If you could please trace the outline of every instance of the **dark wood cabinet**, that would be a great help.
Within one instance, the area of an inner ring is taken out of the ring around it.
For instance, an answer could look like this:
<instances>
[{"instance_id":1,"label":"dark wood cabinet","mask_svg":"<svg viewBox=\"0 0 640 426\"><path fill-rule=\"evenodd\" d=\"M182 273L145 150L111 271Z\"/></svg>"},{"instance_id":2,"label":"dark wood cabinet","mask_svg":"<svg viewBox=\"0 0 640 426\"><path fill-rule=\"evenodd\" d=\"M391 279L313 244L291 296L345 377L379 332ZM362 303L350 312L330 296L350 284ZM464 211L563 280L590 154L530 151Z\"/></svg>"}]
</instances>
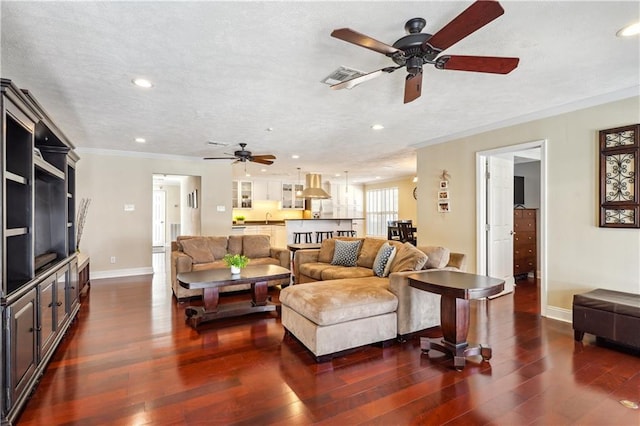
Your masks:
<instances>
[{"instance_id":1,"label":"dark wood cabinet","mask_svg":"<svg viewBox=\"0 0 640 426\"><path fill-rule=\"evenodd\" d=\"M513 247L514 251L513 255L514 263L514 277L516 277L533 273L534 279L537 278L537 213L536 209L514 209L514 240Z\"/></svg>"},{"instance_id":2,"label":"dark wood cabinet","mask_svg":"<svg viewBox=\"0 0 640 426\"><path fill-rule=\"evenodd\" d=\"M0 198L2 202L0 234L0 306L2 313L0 352L3 367L0 371L1 425L14 423L59 343L79 310L78 292L79 288L75 233L75 164L78 159L73 146L29 92L19 88L10 80L0 78L0 175L1 183Z\"/></svg>"}]
</instances>

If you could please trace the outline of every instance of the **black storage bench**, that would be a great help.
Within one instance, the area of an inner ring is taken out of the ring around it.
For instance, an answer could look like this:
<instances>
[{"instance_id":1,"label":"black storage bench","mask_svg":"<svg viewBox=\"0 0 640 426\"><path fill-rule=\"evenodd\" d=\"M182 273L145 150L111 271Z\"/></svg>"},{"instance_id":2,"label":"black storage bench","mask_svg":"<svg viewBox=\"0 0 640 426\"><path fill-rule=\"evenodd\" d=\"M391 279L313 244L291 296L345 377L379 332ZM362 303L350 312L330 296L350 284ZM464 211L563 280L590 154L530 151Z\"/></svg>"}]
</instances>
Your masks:
<instances>
[{"instance_id":1,"label":"black storage bench","mask_svg":"<svg viewBox=\"0 0 640 426\"><path fill-rule=\"evenodd\" d=\"M602 289L597 289L586 293L573 295L573 321L574 337L576 341L582 341L585 332L610 341L640 350L640 294L636 294Z\"/></svg>"}]
</instances>

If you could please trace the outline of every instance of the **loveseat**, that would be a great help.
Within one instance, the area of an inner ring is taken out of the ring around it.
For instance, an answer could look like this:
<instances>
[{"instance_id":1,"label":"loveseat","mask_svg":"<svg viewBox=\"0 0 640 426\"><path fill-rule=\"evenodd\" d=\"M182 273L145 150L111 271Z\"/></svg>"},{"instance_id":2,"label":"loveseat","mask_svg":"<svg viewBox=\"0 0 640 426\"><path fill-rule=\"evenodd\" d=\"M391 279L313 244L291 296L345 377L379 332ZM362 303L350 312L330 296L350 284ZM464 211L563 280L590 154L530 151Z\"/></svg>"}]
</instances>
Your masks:
<instances>
[{"instance_id":1,"label":"loveseat","mask_svg":"<svg viewBox=\"0 0 640 426\"><path fill-rule=\"evenodd\" d=\"M407 276L419 270L426 274L431 270L466 270L466 255L459 253L451 253L449 249L441 247L423 246L416 247L410 244L371 238L338 237L324 240L320 249L296 251L294 257L294 272L296 285L283 289L280 293L282 323L287 335L292 334L313 353L318 361L344 350L372 343L384 342L428 328L440 325L440 296L410 287ZM351 253L343 254L345 245L351 245Z\"/></svg>"},{"instance_id":2,"label":"loveseat","mask_svg":"<svg viewBox=\"0 0 640 426\"><path fill-rule=\"evenodd\" d=\"M191 290L181 287L177 279L177 273L220 268L228 268L222 259L227 254L243 254L250 259L249 265L260 265L269 264L278 265L290 269L290 252L286 249L271 247L269 235L232 235L230 236L178 236L176 241L172 242L171 263L171 285L174 296L180 301L193 297L202 296L202 290ZM250 284L238 284L219 288L220 293L244 290L250 289ZM288 284L290 280L275 280L267 282L269 286Z\"/></svg>"}]
</instances>

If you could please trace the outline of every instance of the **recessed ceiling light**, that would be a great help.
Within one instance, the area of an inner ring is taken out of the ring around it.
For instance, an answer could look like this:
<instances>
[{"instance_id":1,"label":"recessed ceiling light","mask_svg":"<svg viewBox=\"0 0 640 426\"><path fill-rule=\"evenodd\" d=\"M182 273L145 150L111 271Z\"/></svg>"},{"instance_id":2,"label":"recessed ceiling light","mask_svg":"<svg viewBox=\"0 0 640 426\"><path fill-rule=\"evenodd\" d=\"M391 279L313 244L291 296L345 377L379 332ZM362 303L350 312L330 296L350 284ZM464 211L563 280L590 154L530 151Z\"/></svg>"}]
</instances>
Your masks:
<instances>
[{"instance_id":1,"label":"recessed ceiling light","mask_svg":"<svg viewBox=\"0 0 640 426\"><path fill-rule=\"evenodd\" d=\"M146 143L146 139L145 138L137 137L136 139L135 137L135 142L140 143Z\"/></svg>"},{"instance_id":2,"label":"recessed ceiling light","mask_svg":"<svg viewBox=\"0 0 640 426\"><path fill-rule=\"evenodd\" d=\"M375 124L370 127L374 130L380 130L384 129L384 126L380 124Z\"/></svg>"},{"instance_id":3,"label":"recessed ceiling light","mask_svg":"<svg viewBox=\"0 0 640 426\"><path fill-rule=\"evenodd\" d=\"M381 179L381 177L380 176L376 176L375 179Z\"/></svg>"},{"instance_id":4,"label":"recessed ceiling light","mask_svg":"<svg viewBox=\"0 0 640 426\"><path fill-rule=\"evenodd\" d=\"M640 22L632 24L626 26L619 30L616 34L619 37L629 37L634 36L640 34Z\"/></svg>"},{"instance_id":5,"label":"recessed ceiling light","mask_svg":"<svg viewBox=\"0 0 640 426\"><path fill-rule=\"evenodd\" d=\"M137 86L143 88L149 88L153 87L153 85L149 80L142 78L136 78L132 80L132 83Z\"/></svg>"},{"instance_id":6,"label":"recessed ceiling light","mask_svg":"<svg viewBox=\"0 0 640 426\"><path fill-rule=\"evenodd\" d=\"M340 177L340 173L335 173L334 177L335 176L336 177Z\"/></svg>"},{"instance_id":7,"label":"recessed ceiling light","mask_svg":"<svg viewBox=\"0 0 640 426\"><path fill-rule=\"evenodd\" d=\"M264 172L268 171L266 170L268 169L263 168L259 171Z\"/></svg>"},{"instance_id":8,"label":"recessed ceiling light","mask_svg":"<svg viewBox=\"0 0 640 426\"><path fill-rule=\"evenodd\" d=\"M293 159L299 159L299 155L295 154L294 154L290 157Z\"/></svg>"},{"instance_id":9,"label":"recessed ceiling light","mask_svg":"<svg viewBox=\"0 0 640 426\"><path fill-rule=\"evenodd\" d=\"M269 127L265 129L267 132L270 132L274 130L272 127Z\"/></svg>"},{"instance_id":10,"label":"recessed ceiling light","mask_svg":"<svg viewBox=\"0 0 640 426\"><path fill-rule=\"evenodd\" d=\"M245 177L250 177L251 175L249 173L245 173Z\"/></svg>"}]
</instances>

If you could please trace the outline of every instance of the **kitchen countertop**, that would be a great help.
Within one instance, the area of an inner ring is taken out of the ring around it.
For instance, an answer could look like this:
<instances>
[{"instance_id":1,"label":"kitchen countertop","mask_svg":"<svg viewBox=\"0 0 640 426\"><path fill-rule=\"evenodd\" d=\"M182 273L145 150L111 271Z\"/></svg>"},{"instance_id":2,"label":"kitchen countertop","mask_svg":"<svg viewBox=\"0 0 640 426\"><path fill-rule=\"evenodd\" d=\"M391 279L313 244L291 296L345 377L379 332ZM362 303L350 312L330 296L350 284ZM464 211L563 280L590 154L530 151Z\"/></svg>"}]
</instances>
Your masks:
<instances>
[{"instance_id":1,"label":"kitchen countertop","mask_svg":"<svg viewBox=\"0 0 640 426\"><path fill-rule=\"evenodd\" d=\"M274 220L269 220L268 223L265 221L246 221L242 224L231 223L234 228L235 227L257 226L284 226L286 222L282 221Z\"/></svg>"},{"instance_id":2,"label":"kitchen countertop","mask_svg":"<svg viewBox=\"0 0 640 426\"><path fill-rule=\"evenodd\" d=\"M338 218L313 218L289 219L285 219L285 222L290 221L313 221L330 220L334 220L332 221L339 220L364 220L364 218L356 218L344 217L340 217Z\"/></svg>"}]
</instances>

